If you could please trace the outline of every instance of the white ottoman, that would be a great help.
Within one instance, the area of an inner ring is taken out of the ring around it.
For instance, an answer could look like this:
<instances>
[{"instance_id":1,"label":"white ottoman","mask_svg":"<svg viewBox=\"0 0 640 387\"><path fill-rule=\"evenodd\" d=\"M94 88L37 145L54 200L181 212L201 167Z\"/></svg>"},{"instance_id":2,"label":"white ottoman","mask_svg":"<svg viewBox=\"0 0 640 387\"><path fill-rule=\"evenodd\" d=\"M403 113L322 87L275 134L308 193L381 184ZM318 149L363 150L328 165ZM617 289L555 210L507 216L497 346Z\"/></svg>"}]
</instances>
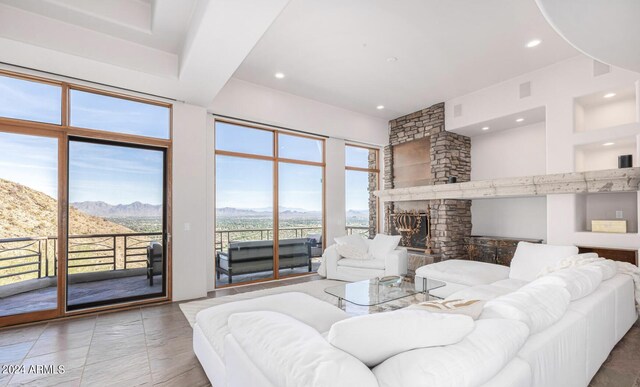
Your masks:
<instances>
[{"instance_id":1,"label":"white ottoman","mask_svg":"<svg viewBox=\"0 0 640 387\"><path fill-rule=\"evenodd\" d=\"M509 278L510 268L506 266L476 261L462 260L453 259L439 262L423 266L416 270L415 283L416 290L423 291L424 278L428 279L438 280L446 283L446 286L430 291L430 294L440 298L444 298L460 290L473 286L493 283L493 282Z\"/></svg>"}]
</instances>

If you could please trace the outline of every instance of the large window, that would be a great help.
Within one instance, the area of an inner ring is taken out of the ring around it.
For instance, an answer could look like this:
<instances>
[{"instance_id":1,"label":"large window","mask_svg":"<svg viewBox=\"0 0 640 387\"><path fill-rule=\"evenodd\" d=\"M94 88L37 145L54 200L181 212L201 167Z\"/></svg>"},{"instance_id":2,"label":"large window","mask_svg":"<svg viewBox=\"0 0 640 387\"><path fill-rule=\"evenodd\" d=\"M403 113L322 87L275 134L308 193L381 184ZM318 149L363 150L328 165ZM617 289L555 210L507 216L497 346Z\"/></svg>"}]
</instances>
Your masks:
<instances>
[{"instance_id":1,"label":"large window","mask_svg":"<svg viewBox=\"0 0 640 387\"><path fill-rule=\"evenodd\" d=\"M143 302L165 301L170 299L170 254L167 192L170 185L167 167L170 162L171 108L168 104L112 94L76 85L0 71L0 326L66 316L100 307L106 309Z\"/></svg>"},{"instance_id":2,"label":"large window","mask_svg":"<svg viewBox=\"0 0 640 387\"><path fill-rule=\"evenodd\" d=\"M345 149L345 160L346 224L348 233L358 233L369 237L373 237L377 231L379 223L378 212L378 200L374 193L379 188L379 152L377 149L353 145L347 145Z\"/></svg>"},{"instance_id":3,"label":"large window","mask_svg":"<svg viewBox=\"0 0 640 387\"><path fill-rule=\"evenodd\" d=\"M216 149L216 230L215 235L216 251L215 262L217 287L303 274L316 271L322 254L324 221L324 139L282 132L267 128L250 127L217 120L215 127Z\"/></svg>"}]
</instances>

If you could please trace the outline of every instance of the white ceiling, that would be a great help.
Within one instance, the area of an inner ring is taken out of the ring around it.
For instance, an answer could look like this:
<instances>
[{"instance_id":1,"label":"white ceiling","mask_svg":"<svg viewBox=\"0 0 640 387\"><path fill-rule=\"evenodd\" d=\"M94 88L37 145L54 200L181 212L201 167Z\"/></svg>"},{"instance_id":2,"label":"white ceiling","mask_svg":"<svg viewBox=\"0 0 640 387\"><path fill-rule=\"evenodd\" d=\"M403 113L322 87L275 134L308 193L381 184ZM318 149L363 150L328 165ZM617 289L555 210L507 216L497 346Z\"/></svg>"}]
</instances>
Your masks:
<instances>
[{"instance_id":1,"label":"white ceiling","mask_svg":"<svg viewBox=\"0 0 640 387\"><path fill-rule=\"evenodd\" d=\"M153 0L0 0L0 61L174 98L207 107L232 75L243 80L380 118L391 119L574 56L578 53L553 31L532 0ZM524 48L525 43L534 38L542 39L542 44L532 49ZM272 76L279 70L287 75L281 81ZM387 106L384 110L375 110L377 105ZM396 62L386 61L390 57L398 57Z\"/></svg>"},{"instance_id":2,"label":"white ceiling","mask_svg":"<svg viewBox=\"0 0 640 387\"><path fill-rule=\"evenodd\" d=\"M107 35L175 54L180 54L194 11L196 0L164 1L154 2L147 0L0 0L1 3L26 11L61 21Z\"/></svg>"},{"instance_id":3,"label":"white ceiling","mask_svg":"<svg viewBox=\"0 0 640 387\"><path fill-rule=\"evenodd\" d=\"M640 73L640 25L638 21L640 17L640 0L619 0L611 1L593 0L571 1L545 0L536 1L548 22L569 42L579 50L600 61Z\"/></svg>"},{"instance_id":4,"label":"white ceiling","mask_svg":"<svg viewBox=\"0 0 640 387\"><path fill-rule=\"evenodd\" d=\"M290 0L0 0L0 61L12 64L177 99L205 107L209 106L215 97L266 30Z\"/></svg>"},{"instance_id":5,"label":"white ceiling","mask_svg":"<svg viewBox=\"0 0 640 387\"><path fill-rule=\"evenodd\" d=\"M391 119L577 55L577 51L562 39L547 23L533 0L321 0L292 0L271 26L235 73L237 78L367 114ZM537 48L526 48L525 44L535 38L543 40ZM280 80L274 77L274 72L282 72L287 76ZM376 105L385 105L385 110L376 110ZM398 57L396 62L386 61L390 57Z\"/></svg>"}]
</instances>

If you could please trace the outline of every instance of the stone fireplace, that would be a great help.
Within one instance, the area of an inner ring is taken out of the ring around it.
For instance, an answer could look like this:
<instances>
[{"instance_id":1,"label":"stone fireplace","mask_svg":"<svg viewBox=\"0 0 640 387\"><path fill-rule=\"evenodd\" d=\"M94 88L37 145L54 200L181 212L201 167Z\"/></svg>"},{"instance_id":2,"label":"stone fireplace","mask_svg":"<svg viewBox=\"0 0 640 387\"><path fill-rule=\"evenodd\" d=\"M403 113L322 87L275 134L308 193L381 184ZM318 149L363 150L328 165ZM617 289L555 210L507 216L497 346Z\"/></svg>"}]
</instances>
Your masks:
<instances>
[{"instance_id":1,"label":"stone fireplace","mask_svg":"<svg viewBox=\"0 0 640 387\"><path fill-rule=\"evenodd\" d=\"M408 115L397 118L389 122L389 145L384 148L384 189L437 184L447 184L449 177L455 176L458 182L470 181L471 163L471 142L469 137L445 131L444 103L440 103ZM467 241L471 234L471 200L451 200L447 199L409 202L385 202L385 214L394 214L401 211L415 211L423 214L430 206L430 218L429 231L432 241L432 252L442 260L467 257ZM385 233L396 233L393 227L393 222L385 221ZM412 247L418 250L425 250L422 243Z\"/></svg>"}]
</instances>

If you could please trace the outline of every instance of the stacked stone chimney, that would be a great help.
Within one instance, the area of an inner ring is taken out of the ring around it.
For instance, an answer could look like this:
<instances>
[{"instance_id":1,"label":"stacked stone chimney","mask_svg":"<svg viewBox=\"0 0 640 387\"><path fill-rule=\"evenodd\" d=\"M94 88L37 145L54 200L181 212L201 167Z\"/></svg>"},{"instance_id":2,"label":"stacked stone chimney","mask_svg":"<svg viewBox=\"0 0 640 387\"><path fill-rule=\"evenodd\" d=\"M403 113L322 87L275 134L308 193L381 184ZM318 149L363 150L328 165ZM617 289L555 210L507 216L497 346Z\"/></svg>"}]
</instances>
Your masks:
<instances>
[{"instance_id":1,"label":"stacked stone chimney","mask_svg":"<svg viewBox=\"0 0 640 387\"><path fill-rule=\"evenodd\" d=\"M430 137L429 149L424 149L425 154L429 155L431 163L430 184L446 184L450 176L455 176L458 182L470 181L471 168L471 142L469 137L445 131L444 103L440 103L408 115L397 118L389 122L389 145L384 148L384 189L394 189L393 160L393 147L414 140ZM431 220L430 229L433 245L433 254L440 254L442 260L467 257L466 240L471 234L471 200L431 200L427 201L385 203L385 214L399 210L411 210L426 211L428 204L431 209ZM385 226L385 232L390 233L388 221Z\"/></svg>"}]
</instances>

